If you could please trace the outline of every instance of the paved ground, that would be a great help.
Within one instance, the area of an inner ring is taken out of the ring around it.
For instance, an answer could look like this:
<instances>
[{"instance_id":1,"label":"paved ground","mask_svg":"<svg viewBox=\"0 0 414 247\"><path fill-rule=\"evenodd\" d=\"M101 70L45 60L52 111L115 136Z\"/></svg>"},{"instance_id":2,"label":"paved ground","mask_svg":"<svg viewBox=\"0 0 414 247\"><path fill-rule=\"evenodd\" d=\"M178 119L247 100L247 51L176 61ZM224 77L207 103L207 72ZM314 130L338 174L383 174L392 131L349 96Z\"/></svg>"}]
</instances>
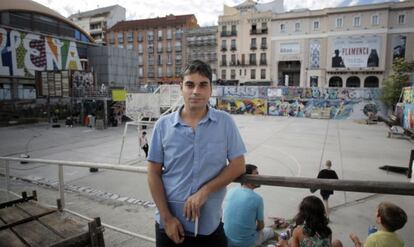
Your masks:
<instances>
[{"instance_id":1,"label":"paved ground","mask_svg":"<svg viewBox=\"0 0 414 247\"><path fill-rule=\"evenodd\" d=\"M407 166L413 144L403 139L386 139L387 128L381 124L368 126L352 121L336 121L278 117L234 116L248 149L246 161L258 165L261 174L283 176L315 177L323 162L327 159L333 160L333 167L341 178L347 179L389 181L410 181L402 175L381 171L378 167L385 165ZM92 174L86 169L78 168L65 168L65 181L67 185L67 208L89 216L100 215L104 222L152 237L154 236L152 218L154 208L147 188L145 175L110 171L102 171ZM14 156L23 153L28 153L34 158L117 163L121 145L123 128L119 127L100 131L83 127L52 129L43 123L31 126L20 126L1 128L0 155ZM334 237L342 240L345 246L351 246L348 236L350 232L357 232L362 238L366 237L368 225L374 224L374 212L377 204L384 200L394 201L407 211L409 220L405 228L399 232L408 247L413 241L414 197L345 192L335 192L329 203L334 207L331 216ZM35 189L39 190L41 200L52 205L58 193L46 185L56 185L57 168L38 164L16 164L11 171L13 176L23 178L30 183L19 180L13 180L12 190L16 192ZM302 198L311 193L306 189L298 189L264 186L256 191L264 196L265 204L265 215L272 216L293 217ZM138 152L138 137L136 129L129 129L121 163L137 166L146 165ZM108 231L106 238L108 246L155 246L147 242ZM3 189L5 181L0 181Z\"/></svg>"}]
</instances>

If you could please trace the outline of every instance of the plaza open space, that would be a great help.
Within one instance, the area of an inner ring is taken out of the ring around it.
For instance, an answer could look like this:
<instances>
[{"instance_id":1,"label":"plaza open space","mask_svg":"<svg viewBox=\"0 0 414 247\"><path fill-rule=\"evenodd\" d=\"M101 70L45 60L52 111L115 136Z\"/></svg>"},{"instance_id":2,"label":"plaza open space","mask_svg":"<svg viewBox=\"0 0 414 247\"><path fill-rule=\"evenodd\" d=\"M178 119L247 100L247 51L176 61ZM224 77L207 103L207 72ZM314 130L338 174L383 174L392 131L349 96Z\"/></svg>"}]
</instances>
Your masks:
<instances>
[{"instance_id":1,"label":"plaza open space","mask_svg":"<svg viewBox=\"0 0 414 247\"><path fill-rule=\"evenodd\" d=\"M388 172L378 168L385 165L408 167L409 159L413 144L406 139L400 138L387 138L388 127L384 124L368 125L356 120L323 120L304 118L278 117L244 115L233 115L247 148L246 162L257 165L261 175L315 178L327 159L331 160L340 179L359 180L410 182L406 175ZM91 217L100 216L103 222L153 238L155 234L153 216L155 209L148 188L145 174L141 174L104 170L100 170L96 173L90 173L88 168L64 167L64 177L66 188L66 208ZM83 161L118 164L122 141L123 127L117 127L101 130L78 126L71 128L50 128L48 123L32 125L24 125L1 128L0 156L17 156L27 153L32 158L72 161ZM375 224L375 211L379 201L391 201L399 205L407 212L408 222L404 228L398 232L408 246L414 242L413 234L414 200L412 196L389 195L336 191L330 199L330 204L333 208L330 217L333 237L341 240L345 246L351 246L352 242L348 238L349 233L353 232L365 239L369 225ZM55 189L58 174L56 166L32 163L26 164L11 163L10 174L15 178L11 184L11 191L16 192L38 190L40 203L54 204L59 192ZM309 189L303 189L268 186L263 186L256 191L264 197L266 224L272 223L268 216L277 216L291 219L297 211L297 207L303 197L311 194ZM143 154L138 145L138 131L134 128L129 128L125 140L120 164L134 166L146 166ZM104 234L107 246L156 246L151 242L108 230ZM1 189L5 189L4 176L0 176ZM5 194L1 192L1 200L5 201ZM2 163L0 173L5 173ZM229 187L238 185L234 183Z\"/></svg>"}]
</instances>

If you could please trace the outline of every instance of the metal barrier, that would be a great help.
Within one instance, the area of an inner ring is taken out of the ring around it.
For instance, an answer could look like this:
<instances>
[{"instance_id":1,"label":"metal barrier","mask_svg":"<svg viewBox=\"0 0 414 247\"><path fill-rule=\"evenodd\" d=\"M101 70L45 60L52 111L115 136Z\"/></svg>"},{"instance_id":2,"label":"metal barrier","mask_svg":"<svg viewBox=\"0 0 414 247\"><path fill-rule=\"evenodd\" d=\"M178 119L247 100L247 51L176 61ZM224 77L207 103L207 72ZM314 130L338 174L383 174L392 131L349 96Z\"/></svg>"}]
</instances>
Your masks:
<instances>
[{"instance_id":1,"label":"metal barrier","mask_svg":"<svg viewBox=\"0 0 414 247\"><path fill-rule=\"evenodd\" d=\"M269 176L263 175L244 175L234 181L237 182L250 182L256 184L275 186L299 188L326 189L331 190L355 192L363 192L385 194L405 195L414 196L414 183L404 182L363 181L359 180L347 180L343 179L337 180L318 179L314 178L296 177ZM63 166L68 166L90 168L95 168L120 171L138 173L147 173L146 167L133 167L124 165L101 163L54 160L24 158L4 157L0 157L5 163L5 174L7 197L9 196L10 187L10 183L9 179L10 175L9 163L13 161L16 162L33 162L54 165L58 166L59 190L59 194L63 209L68 212L79 216L88 219L88 217L73 212L69 210L65 209L65 203ZM106 224L102 224L105 226L116 231L129 235L140 238L147 241L156 242L152 238L135 233Z\"/></svg>"}]
</instances>

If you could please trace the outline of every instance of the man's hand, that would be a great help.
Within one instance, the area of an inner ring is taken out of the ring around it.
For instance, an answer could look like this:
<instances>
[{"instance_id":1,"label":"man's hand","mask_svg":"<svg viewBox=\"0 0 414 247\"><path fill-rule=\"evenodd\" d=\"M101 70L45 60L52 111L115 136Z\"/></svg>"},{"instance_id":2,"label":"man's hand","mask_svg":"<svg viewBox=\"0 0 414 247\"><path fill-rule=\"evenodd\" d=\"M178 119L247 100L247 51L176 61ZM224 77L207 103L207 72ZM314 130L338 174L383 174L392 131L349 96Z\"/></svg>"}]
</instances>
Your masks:
<instances>
[{"instance_id":1,"label":"man's hand","mask_svg":"<svg viewBox=\"0 0 414 247\"><path fill-rule=\"evenodd\" d=\"M181 224L177 218L172 216L164 220L164 225L165 231L168 237L176 244L178 244L183 243L184 239L184 230Z\"/></svg>"},{"instance_id":2,"label":"man's hand","mask_svg":"<svg viewBox=\"0 0 414 247\"><path fill-rule=\"evenodd\" d=\"M184 206L184 215L187 219L191 219L193 221L198 217L200 216L200 210L201 208L208 198L208 193L205 188L205 186L198 191L189 197L189 199L188 197Z\"/></svg>"}]
</instances>

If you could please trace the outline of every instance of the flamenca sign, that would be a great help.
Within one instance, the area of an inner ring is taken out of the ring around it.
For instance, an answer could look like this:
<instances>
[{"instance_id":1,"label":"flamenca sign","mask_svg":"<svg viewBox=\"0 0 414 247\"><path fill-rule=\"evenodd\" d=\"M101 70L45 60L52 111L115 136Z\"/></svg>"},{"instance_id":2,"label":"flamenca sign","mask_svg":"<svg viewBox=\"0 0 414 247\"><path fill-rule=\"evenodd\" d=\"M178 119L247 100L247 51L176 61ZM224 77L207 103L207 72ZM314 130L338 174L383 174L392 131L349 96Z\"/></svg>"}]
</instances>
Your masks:
<instances>
[{"instance_id":1,"label":"flamenca sign","mask_svg":"<svg viewBox=\"0 0 414 247\"><path fill-rule=\"evenodd\" d=\"M332 48L331 53L332 58L331 62L332 68L360 68L375 67L379 67L382 53L381 50L381 38L374 36L365 36L363 37L339 37L332 39Z\"/></svg>"}]
</instances>

